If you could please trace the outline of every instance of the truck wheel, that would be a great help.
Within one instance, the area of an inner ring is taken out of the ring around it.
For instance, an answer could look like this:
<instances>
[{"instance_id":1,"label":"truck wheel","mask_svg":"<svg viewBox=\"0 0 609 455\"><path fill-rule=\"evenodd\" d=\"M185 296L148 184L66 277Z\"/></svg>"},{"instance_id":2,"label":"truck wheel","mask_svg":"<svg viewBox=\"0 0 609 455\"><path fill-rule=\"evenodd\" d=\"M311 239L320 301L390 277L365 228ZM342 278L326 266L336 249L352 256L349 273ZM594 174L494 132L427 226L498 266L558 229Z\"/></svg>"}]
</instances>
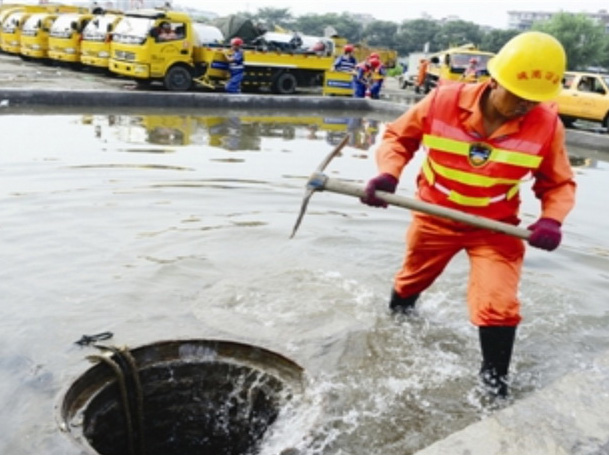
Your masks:
<instances>
[{"instance_id":1,"label":"truck wheel","mask_svg":"<svg viewBox=\"0 0 609 455\"><path fill-rule=\"evenodd\" d=\"M164 85L167 90L172 91L187 91L191 88L193 83L192 78L191 72L185 67L181 66L175 66L170 68L165 76L164 81Z\"/></svg>"},{"instance_id":2,"label":"truck wheel","mask_svg":"<svg viewBox=\"0 0 609 455\"><path fill-rule=\"evenodd\" d=\"M604 132L609 133L609 111L605 116L605 117L602 122L602 126L604 127L606 131Z\"/></svg>"},{"instance_id":3,"label":"truck wheel","mask_svg":"<svg viewBox=\"0 0 609 455\"><path fill-rule=\"evenodd\" d=\"M574 118L566 116L561 115L559 116L562 122L565 127L572 127L575 120Z\"/></svg>"},{"instance_id":4,"label":"truck wheel","mask_svg":"<svg viewBox=\"0 0 609 455\"><path fill-rule=\"evenodd\" d=\"M286 72L280 74L276 79L273 84L273 92L286 95L295 93L297 85L297 81L295 76L290 73Z\"/></svg>"}]
</instances>

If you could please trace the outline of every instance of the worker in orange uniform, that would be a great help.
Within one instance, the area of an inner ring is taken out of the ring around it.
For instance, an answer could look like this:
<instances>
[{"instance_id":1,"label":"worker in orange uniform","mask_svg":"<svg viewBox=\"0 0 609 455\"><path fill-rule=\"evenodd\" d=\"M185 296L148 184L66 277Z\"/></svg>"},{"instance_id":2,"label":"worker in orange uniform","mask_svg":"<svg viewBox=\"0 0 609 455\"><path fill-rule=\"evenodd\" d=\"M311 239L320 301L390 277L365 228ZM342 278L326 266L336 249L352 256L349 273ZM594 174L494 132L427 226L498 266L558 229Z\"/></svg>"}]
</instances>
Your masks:
<instances>
[{"instance_id":1,"label":"worker in orange uniform","mask_svg":"<svg viewBox=\"0 0 609 455\"><path fill-rule=\"evenodd\" d=\"M426 202L515 225L519 224L519 183L532 174L534 193L541 202L540 218L528 227L531 232L528 244L551 252L561 243L561 225L574 204L576 186L565 148L565 132L554 107L544 102L551 100L560 92L566 59L562 45L550 35L539 32L525 32L511 39L488 64L491 79L481 83L470 84L460 83L441 85L387 127L376 154L379 175L368 182L362 202L372 206L387 207L386 203L375 196L375 190L395 192L401 172L422 144L428 152L418 178L418 198ZM416 213L406 236L408 247L402 268L396 275L389 305L394 312L412 313L419 295L431 285L456 253L463 250L468 254L471 266L467 295L470 321L478 327L482 354L481 383L494 396L505 397L508 393L508 373L517 326L521 320L517 291L525 249L523 241L511 236L424 214Z\"/></svg>"},{"instance_id":2,"label":"worker in orange uniform","mask_svg":"<svg viewBox=\"0 0 609 455\"><path fill-rule=\"evenodd\" d=\"M372 99L380 99L380 94L382 86L387 74L387 71L385 67L382 63L378 54L374 53L369 57L370 62L374 61L378 62L374 68L369 89L370 97Z\"/></svg>"},{"instance_id":3,"label":"worker in orange uniform","mask_svg":"<svg viewBox=\"0 0 609 455\"><path fill-rule=\"evenodd\" d=\"M427 59L421 59L419 62L417 80L415 88L415 92L419 94L424 86L429 62Z\"/></svg>"}]
</instances>

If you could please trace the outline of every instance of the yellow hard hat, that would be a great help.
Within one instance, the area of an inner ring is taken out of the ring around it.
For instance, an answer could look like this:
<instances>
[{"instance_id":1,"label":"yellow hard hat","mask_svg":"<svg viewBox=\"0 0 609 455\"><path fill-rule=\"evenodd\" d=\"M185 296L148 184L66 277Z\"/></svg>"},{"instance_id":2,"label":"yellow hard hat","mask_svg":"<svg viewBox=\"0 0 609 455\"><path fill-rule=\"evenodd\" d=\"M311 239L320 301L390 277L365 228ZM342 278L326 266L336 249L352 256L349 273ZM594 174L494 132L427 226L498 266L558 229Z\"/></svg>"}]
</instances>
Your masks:
<instances>
[{"instance_id":1,"label":"yellow hard hat","mask_svg":"<svg viewBox=\"0 0 609 455\"><path fill-rule=\"evenodd\" d=\"M501 49L488 63L488 69L490 74L499 84L512 93L524 99L532 101L547 101L553 99L560 91L562 87L561 83L566 65L566 55L563 47L559 41L549 34L534 31L530 31L519 34L507 42Z\"/></svg>"}]
</instances>

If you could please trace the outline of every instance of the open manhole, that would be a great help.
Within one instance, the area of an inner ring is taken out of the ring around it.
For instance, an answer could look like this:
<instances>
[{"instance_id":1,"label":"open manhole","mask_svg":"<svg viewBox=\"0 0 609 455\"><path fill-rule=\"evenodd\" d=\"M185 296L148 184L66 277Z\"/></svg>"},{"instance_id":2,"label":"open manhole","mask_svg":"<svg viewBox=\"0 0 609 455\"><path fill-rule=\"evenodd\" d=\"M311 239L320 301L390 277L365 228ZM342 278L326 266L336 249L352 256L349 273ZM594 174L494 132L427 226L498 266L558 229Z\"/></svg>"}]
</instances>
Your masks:
<instances>
[{"instance_id":1,"label":"open manhole","mask_svg":"<svg viewBox=\"0 0 609 455\"><path fill-rule=\"evenodd\" d=\"M303 394L303 368L283 356L261 348L239 343L214 340L163 341L133 349L99 346L99 353L88 358L98 362L77 379L61 398L58 408L59 426L89 455L252 455L258 453L265 434L272 426L284 406L298 394Z\"/></svg>"}]
</instances>

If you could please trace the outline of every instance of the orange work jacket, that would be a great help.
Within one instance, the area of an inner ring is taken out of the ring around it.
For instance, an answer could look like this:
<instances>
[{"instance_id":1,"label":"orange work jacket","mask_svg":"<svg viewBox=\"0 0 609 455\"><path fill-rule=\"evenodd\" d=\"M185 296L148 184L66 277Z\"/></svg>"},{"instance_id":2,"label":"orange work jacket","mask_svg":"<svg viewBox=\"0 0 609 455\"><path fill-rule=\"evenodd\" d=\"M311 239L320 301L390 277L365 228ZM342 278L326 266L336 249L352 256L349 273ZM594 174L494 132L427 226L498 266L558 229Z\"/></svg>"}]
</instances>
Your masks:
<instances>
[{"instance_id":1,"label":"orange work jacket","mask_svg":"<svg viewBox=\"0 0 609 455\"><path fill-rule=\"evenodd\" d=\"M387 128L383 141L377 152L377 161L381 172L387 172L399 178L401 170L421 144L429 151L418 178L418 197L425 201L493 219L516 222L520 203L519 188L521 181L529 175L536 179L533 189L542 201L542 214L561 222L573 206L575 185L564 146L564 128L560 125L555 110L547 104L540 104L522 117L510 121L488 137L484 137L479 101L488 84L472 84L456 83L442 86Z\"/></svg>"}]
</instances>

